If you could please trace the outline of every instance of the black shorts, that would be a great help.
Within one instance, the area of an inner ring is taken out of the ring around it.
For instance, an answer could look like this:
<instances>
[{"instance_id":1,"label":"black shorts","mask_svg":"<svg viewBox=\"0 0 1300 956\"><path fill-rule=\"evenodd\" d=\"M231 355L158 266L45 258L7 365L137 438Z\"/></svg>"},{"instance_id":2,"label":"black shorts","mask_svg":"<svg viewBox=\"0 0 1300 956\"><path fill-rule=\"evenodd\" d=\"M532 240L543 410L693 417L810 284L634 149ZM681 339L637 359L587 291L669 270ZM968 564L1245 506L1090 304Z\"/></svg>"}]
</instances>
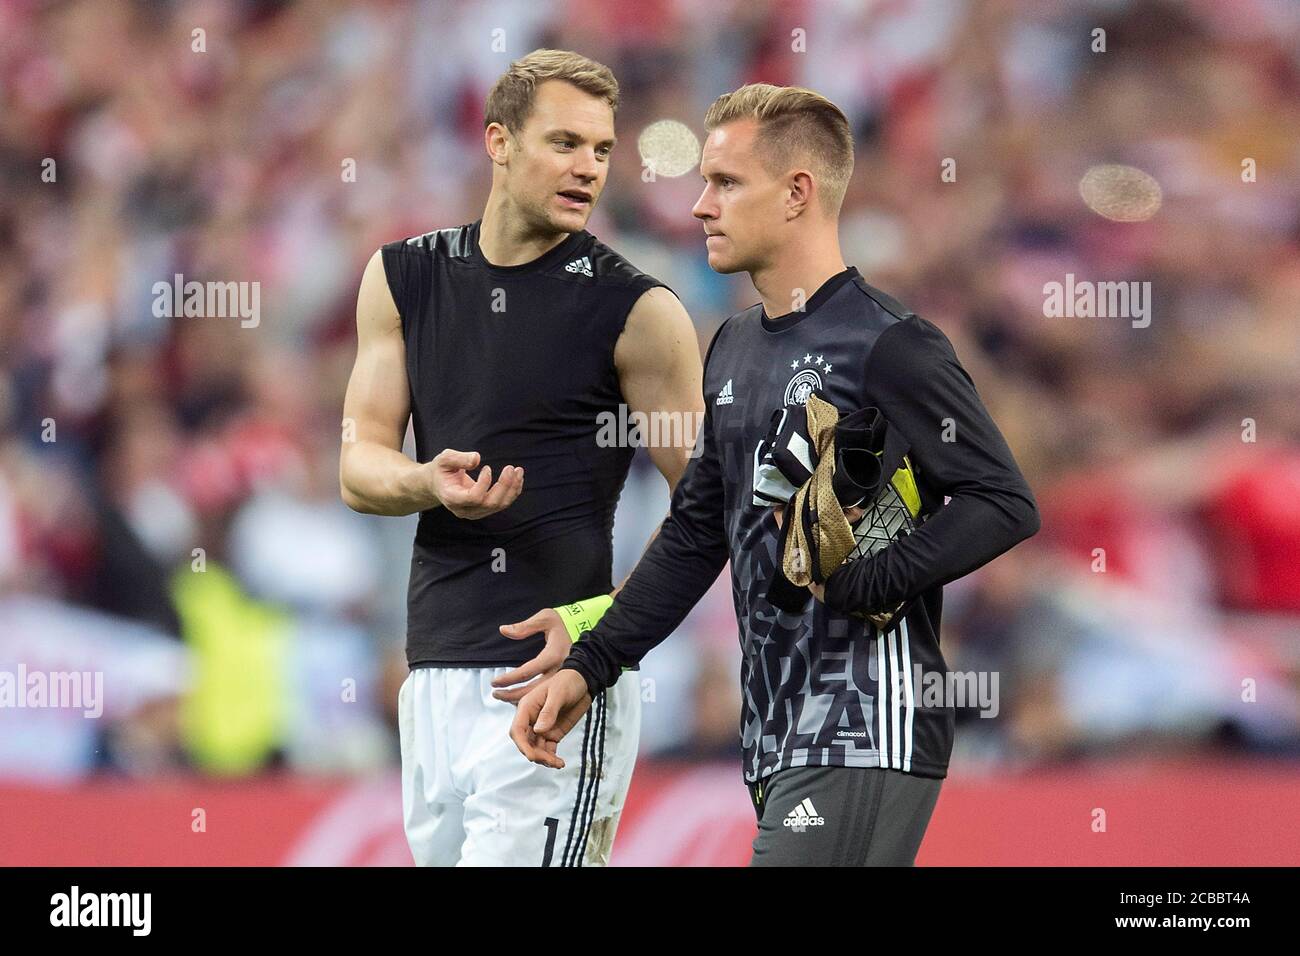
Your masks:
<instances>
[{"instance_id":1,"label":"black shorts","mask_svg":"<svg viewBox=\"0 0 1300 956\"><path fill-rule=\"evenodd\" d=\"M754 841L751 866L913 866L940 791L943 779L920 777L893 769L832 766L784 769L748 787L759 822L759 832Z\"/></svg>"}]
</instances>

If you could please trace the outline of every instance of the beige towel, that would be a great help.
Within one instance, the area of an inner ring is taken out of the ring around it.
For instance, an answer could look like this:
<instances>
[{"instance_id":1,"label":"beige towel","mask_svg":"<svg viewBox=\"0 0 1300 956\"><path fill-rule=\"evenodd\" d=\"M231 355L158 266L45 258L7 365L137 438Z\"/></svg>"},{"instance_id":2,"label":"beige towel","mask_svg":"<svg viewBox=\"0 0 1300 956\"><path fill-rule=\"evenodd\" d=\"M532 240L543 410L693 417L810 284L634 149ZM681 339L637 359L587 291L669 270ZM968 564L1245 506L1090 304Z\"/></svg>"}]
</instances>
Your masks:
<instances>
[{"instance_id":1,"label":"beige towel","mask_svg":"<svg viewBox=\"0 0 1300 956\"><path fill-rule=\"evenodd\" d=\"M834 406L813 395L808 398L806 408L809 436L818 457L818 463L811 477L797 492L785 517L791 524L783 559L783 569L787 578L796 586L806 586L814 581L811 566L811 556L814 550L807 539L803 522L800 518L811 497L816 506L816 521L812 523L812 532L816 537L819 571L818 580L822 582L841 564L855 546L855 535L831 486L836 457L835 444L835 426L840 415Z\"/></svg>"},{"instance_id":2,"label":"beige towel","mask_svg":"<svg viewBox=\"0 0 1300 956\"><path fill-rule=\"evenodd\" d=\"M839 416L836 407L812 394L807 400L806 411L810 439L818 457L817 466L809 480L799 489L786 512L785 520L791 522L782 561L783 571L792 584L803 587L813 583L810 557L812 553L800 515L811 497L816 506L817 520L811 524L816 538L820 575L822 583L841 565L856 545L854 531L833 491L832 482L836 460L835 429ZM890 611L871 613L854 613L856 617L864 618L880 628L887 627L902 604Z\"/></svg>"}]
</instances>

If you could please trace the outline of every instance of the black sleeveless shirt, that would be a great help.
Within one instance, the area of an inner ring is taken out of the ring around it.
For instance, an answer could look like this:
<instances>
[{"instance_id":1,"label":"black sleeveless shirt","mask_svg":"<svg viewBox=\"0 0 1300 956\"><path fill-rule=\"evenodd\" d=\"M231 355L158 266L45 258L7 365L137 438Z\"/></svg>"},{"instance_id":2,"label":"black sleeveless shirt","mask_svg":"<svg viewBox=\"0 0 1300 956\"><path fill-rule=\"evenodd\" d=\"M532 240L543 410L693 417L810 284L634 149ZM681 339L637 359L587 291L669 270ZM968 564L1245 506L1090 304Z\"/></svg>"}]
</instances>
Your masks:
<instances>
[{"instance_id":1,"label":"black sleeveless shirt","mask_svg":"<svg viewBox=\"0 0 1300 956\"><path fill-rule=\"evenodd\" d=\"M509 508L479 520L463 520L440 506L420 514L411 563L408 599L407 658L409 666L516 666L535 656L544 645L540 636L518 641L501 636L498 626L519 621L542 609L612 591L612 531L615 508L635 449L601 446L597 439L605 412L618 420L622 396L614 363L614 347L633 305L646 290L663 284L640 272L586 231L577 232L531 263L507 267L491 265L479 251L479 222L386 244L381 251L387 280L401 317L418 462L428 462L445 448L478 452L497 480L506 465L524 467L524 490Z\"/></svg>"}]
</instances>

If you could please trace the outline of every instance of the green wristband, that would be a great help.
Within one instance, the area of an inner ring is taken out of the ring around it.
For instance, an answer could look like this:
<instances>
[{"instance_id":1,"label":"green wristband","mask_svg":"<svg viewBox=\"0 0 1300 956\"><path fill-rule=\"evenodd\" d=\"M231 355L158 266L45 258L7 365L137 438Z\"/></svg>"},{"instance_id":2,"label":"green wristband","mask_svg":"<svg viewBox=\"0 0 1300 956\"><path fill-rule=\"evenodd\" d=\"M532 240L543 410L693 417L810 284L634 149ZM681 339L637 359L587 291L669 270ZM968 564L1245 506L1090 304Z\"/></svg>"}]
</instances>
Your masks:
<instances>
[{"instance_id":1,"label":"green wristband","mask_svg":"<svg viewBox=\"0 0 1300 956\"><path fill-rule=\"evenodd\" d=\"M613 599L608 593L573 603L553 608L560 616L573 642L577 642L583 634L593 628L608 609L612 606Z\"/></svg>"}]
</instances>

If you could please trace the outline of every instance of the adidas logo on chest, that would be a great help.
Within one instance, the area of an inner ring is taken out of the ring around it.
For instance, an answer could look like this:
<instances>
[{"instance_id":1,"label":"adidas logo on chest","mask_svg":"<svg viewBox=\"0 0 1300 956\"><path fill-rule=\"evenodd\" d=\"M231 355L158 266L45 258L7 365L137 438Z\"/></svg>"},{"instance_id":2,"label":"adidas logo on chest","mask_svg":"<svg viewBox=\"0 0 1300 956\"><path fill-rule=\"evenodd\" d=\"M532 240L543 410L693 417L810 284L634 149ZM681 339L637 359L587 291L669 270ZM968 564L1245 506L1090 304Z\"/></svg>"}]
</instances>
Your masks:
<instances>
[{"instance_id":1,"label":"adidas logo on chest","mask_svg":"<svg viewBox=\"0 0 1300 956\"><path fill-rule=\"evenodd\" d=\"M571 273L582 274L589 277L594 277L589 258L585 256L565 264L565 270Z\"/></svg>"}]
</instances>

